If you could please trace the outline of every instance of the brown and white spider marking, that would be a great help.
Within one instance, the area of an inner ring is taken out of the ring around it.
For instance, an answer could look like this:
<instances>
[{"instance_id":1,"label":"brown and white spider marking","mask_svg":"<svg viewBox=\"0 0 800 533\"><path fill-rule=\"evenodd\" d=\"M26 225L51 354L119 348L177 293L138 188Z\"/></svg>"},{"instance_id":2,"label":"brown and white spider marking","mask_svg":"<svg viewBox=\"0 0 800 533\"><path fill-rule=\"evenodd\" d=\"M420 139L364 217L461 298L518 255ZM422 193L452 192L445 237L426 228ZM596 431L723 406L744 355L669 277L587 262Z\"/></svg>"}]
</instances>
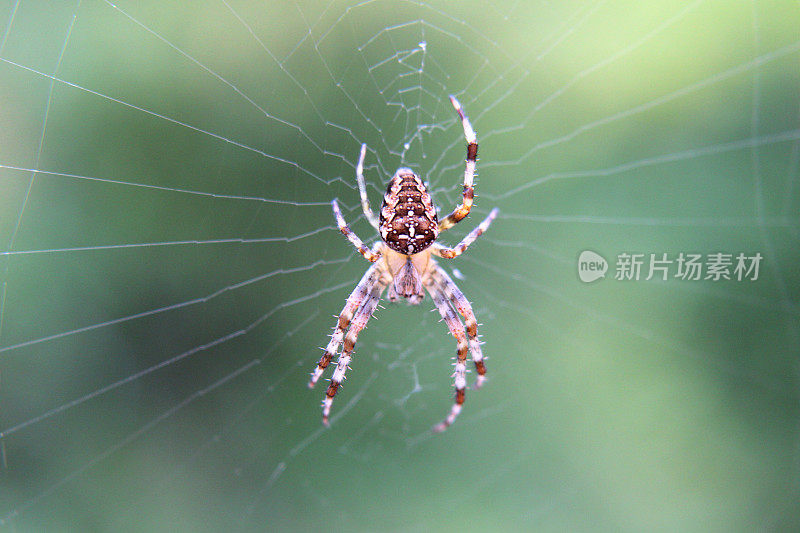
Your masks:
<instances>
[{"instance_id":1,"label":"brown and white spider marking","mask_svg":"<svg viewBox=\"0 0 800 533\"><path fill-rule=\"evenodd\" d=\"M430 195L420 177L407 167L398 169L388 184L378 219L369 206L363 174L366 145L362 143L359 161L356 170L363 211L368 221L379 233L382 238L369 249L346 224L336 200L332 200L332 207L339 229L369 262L373 263L348 298L330 340L311 377L308 387L314 387L343 342L343 347L323 402L323 423L327 425L333 400L345 376L358 335L366 325L377 305L384 290L388 288L388 297L392 302L401 297L416 305L424 298L423 286L427 290L457 343L457 355L454 375L455 401L444 421L434 427L434 431L443 431L455 421L465 400L467 351L471 354L477 373L475 388L480 387L485 380L486 370L477 331L477 323L470 303L445 271L437 263L431 255L449 259L457 257L488 228L499 210L493 209L486 218L455 247L447 248L435 242L440 232L450 228L468 215L473 204L473 185L478 146L475 133L459 102L452 95L450 99L461 121L467 143L467 152L462 201L449 215L440 221ZM464 324L457 314L463 316Z\"/></svg>"}]
</instances>

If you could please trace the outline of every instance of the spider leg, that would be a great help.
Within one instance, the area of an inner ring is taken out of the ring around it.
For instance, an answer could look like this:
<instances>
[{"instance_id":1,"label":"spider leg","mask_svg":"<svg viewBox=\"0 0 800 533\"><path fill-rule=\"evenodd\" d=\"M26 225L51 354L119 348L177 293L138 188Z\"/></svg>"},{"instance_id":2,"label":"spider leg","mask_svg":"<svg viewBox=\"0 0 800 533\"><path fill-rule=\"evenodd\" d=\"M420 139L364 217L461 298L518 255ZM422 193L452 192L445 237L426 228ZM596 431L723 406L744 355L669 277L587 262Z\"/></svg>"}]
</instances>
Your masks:
<instances>
[{"instance_id":1,"label":"spider leg","mask_svg":"<svg viewBox=\"0 0 800 533\"><path fill-rule=\"evenodd\" d=\"M432 248L432 253L443 258L455 258L465 251L478 237L486 231L498 213L498 209L494 208L484 220L473 230L457 245L453 248L444 247L435 243Z\"/></svg>"},{"instance_id":2,"label":"spider leg","mask_svg":"<svg viewBox=\"0 0 800 533\"><path fill-rule=\"evenodd\" d=\"M470 303L461 291L445 271L441 267L437 265L432 276L439 284L441 291L452 305L464 318L465 327L469 340L469 348L477 373L477 378L475 384L476 389L481 387L485 381L486 369L477 330L477 321Z\"/></svg>"},{"instance_id":3,"label":"spider leg","mask_svg":"<svg viewBox=\"0 0 800 533\"><path fill-rule=\"evenodd\" d=\"M474 178L478 147L476 134L457 99L451 95L450 100L458 115L461 121L467 144L467 154L465 166L462 203L458 206L446 217L439 221L438 227L439 231L443 231L451 227L463 219L468 215L473 204L474 194L473 184Z\"/></svg>"},{"instance_id":4,"label":"spider leg","mask_svg":"<svg viewBox=\"0 0 800 533\"><path fill-rule=\"evenodd\" d=\"M331 203L332 207L339 229L367 260L371 262L377 261L381 256L380 252L375 252L369 249L363 242L349 227L346 223L339 208L337 200L335 198Z\"/></svg>"},{"instance_id":5,"label":"spider leg","mask_svg":"<svg viewBox=\"0 0 800 533\"><path fill-rule=\"evenodd\" d=\"M387 285L381 280L373 286L366 299L353 317L350 327L344 339L343 348L323 401L323 424L329 425L329 416L333 400L345 376L357 338L361 330L365 328L380 299L381 294Z\"/></svg>"},{"instance_id":6,"label":"spider leg","mask_svg":"<svg viewBox=\"0 0 800 533\"><path fill-rule=\"evenodd\" d=\"M343 339L346 331L354 314L362 305L379 279L381 271L381 263L374 263L367 271L348 297L344 307L338 317L338 321L330 340L312 375L308 384L309 388L313 388L331 361L332 357L336 354Z\"/></svg>"},{"instance_id":7,"label":"spider leg","mask_svg":"<svg viewBox=\"0 0 800 533\"><path fill-rule=\"evenodd\" d=\"M433 431L438 432L443 431L453 423L459 414L465 400L466 378L466 358L469 347L463 325L442 289L441 284L432 277L427 280L426 287L442 317L457 342L457 358L453 375L455 391L455 399L450 411L444 421L433 427Z\"/></svg>"},{"instance_id":8,"label":"spider leg","mask_svg":"<svg viewBox=\"0 0 800 533\"><path fill-rule=\"evenodd\" d=\"M377 230L379 229L379 223L378 219L372 210L369 204L363 172L363 165L365 157L367 145L365 143L361 145L360 157L356 169L357 178L363 211L370 224Z\"/></svg>"}]
</instances>

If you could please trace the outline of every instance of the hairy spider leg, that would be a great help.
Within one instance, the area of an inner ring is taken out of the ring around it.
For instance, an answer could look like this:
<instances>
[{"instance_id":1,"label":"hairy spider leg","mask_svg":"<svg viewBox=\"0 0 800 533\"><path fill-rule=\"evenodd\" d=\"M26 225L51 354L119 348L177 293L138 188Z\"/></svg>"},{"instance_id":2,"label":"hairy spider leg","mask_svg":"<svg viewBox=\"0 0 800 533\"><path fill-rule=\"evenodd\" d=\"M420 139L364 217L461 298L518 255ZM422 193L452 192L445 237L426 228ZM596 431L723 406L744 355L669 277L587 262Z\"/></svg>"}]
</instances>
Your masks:
<instances>
[{"instance_id":1,"label":"hairy spider leg","mask_svg":"<svg viewBox=\"0 0 800 533\"><path fill-rule=\"evenodd\" d=\"M335 198L331 203L334 215L339 229L366 259L371 262L375 262L380 258L381 254L369 249L363 242L349 227L346 223Z\"/></svg>"},{"instance_id":2,"label":"hairy spider leg","mask_svg":"<svg viewBox=\"0 0 800 533\"><path fill-rule=\"evenodd\" d=\"M469 213L473 204L474 198L474 190L473 186L478 149L477 138L473 128L469 120L465 114L461 105L455 97L451 95L450 100L458 115L461 121L467 145L467 154L465 166L462 203L458 206L446 217L441 220L438 225L440 231L443 231L451 227L466 217Z\"/></svg>"},{"instance_id":3,"label":"hairy spider leg","mask_svg":"<svg viewBox=\"0 0 800 533\"><path fill-rule=\"evenodd\" d=\"M466 380L466 358L469 347L463 324L450 304L440 285L434 277L429 277L426 287L449 330L457 342L457 354L454 372L452 376L454 379L455 399L450 411L444 421L433 427L433 431L440 432L452 425L461 411L465 400Z\"/></svg>"},{"instance_id":4,"label":"hairy spider leg","mask_svg":"<svg viewBox=\"0 0 800 533\"><path fill-rule=\"evenodd\" d=\"M499 211L498 208L494 208L484 220L474 229L458 244L454 248L449 248L442 246L434 242L432 252L439 257L451 259L459 256L481 235L488 229L491 223L496 217Z\"/></svg>"},{"instance_id":5,"label":"hairy spider leg","mask_svg":"<svg viewBox=\"0 0 800 533\"><path fill-rule=\"evenodd\" d=\"M331 361L332 357L336 354L343 340L345 332L349 326L354 313L361 307L380 277L382 269L381 263L374 263L367 271L348 297L344 306L338 317L336 326L329 342L312 375L308 384L309 388L313 388Z\"/></svg>"},{"instance_id":6,"label":"hairy spider leg","mask_svg":"<svg viewBox=\"0 0 800 533\"><path fill-rule=\"evenodd\" d=\"M437 265L432 275L438 284L439 290L443 293L445 297L464 319L464 324L469 340L469 350L476 370L477 376L475 384L476 389L481 387L484 383L486 379L486 368L477 329L478 326L476 318L471 305L462 292L455 283L443 269Z\"/></svg>"},{"instance_id":7,"label":"hairy spider leg","mask_svg":"<svg viewBox=\"0 0 800 533\"><path fill-rule=\"evenodd\" d=\"M363 165L366 153L367 145L365 144L361 144L360 156L356 168L357 179L363 211L369 223L377 230L379 229L379 220L370 207L367 195L365 180L363 174Z\"/></svg>"},{"instance_id":8,"label":"hairy spider leg","mask_svg":"<svg viewBox=\"0 0 800 533\"><path fill-rule=\"evenodd\" d=\"M337 362L336 368L332 377L323 402L323 423L329 426L329 416L333 400L345 376L346 371L351 360L353 351L360 331L364 329L378 304L380 297L388 282L387 278L383 277L375 285L361 307L354 316L349 329L344 339L342 352Z\"/></svg>"}]
</instances>

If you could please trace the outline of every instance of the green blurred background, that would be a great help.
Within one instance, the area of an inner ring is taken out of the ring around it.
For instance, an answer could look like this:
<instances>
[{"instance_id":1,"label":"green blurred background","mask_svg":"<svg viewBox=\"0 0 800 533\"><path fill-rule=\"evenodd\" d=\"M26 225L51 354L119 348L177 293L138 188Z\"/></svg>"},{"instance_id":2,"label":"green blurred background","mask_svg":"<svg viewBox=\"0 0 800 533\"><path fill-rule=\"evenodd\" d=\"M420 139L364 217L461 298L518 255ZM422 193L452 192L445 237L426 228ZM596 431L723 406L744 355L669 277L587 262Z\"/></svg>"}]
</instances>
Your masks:
<instances>
[{"instance_id":1,"label":"green blurred background","mask_svg":"<svg viewBox=\"0 0 800 533\"><path fill-rule=\"evenodd\" d=\"M0 445L0 520L9 530L291 530L796 531L800 526L800 320L800 217L800 6L795 2L418 2L414 1L248 2L233 0L181 3L82 0L49 2L0 1ZM413 166L428 182L443 211L459 201L464 139L446 96L458 94L480 137L476 209L468 220L442 238L453 245L496 205L502 215L469 251L447 266L478 312L491 379L482 391L468 391L464 414L444 435L429 434L451 406L451 360L456 346L427 298L421 306L385 305L361 336L329 430L319 424L323 387L310 391L304 386L344 300L368 265L336 231L328 202L337 196L358 235L375 238L359 209L354 170L360 143L368 143L366 178L373 203L398 165ZM614 258L621 253L761 253L764 258L757 281L613 280ZM577 277L577 257L589 248L613 263L606 279L585 285Z\"/></svg>"}]
</instances>

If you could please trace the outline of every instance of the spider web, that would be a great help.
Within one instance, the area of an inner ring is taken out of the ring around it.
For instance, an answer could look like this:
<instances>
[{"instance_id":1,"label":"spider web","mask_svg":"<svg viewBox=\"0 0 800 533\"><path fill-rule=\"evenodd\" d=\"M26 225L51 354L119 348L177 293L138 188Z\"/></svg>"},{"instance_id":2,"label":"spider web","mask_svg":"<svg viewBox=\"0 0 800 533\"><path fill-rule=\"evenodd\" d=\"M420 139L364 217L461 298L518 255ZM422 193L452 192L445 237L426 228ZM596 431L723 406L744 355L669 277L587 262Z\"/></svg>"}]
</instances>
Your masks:
<instances>
[{"instance_id":1,"label":"spider web","mask_svg":"<svg viewBox=\"0 0 800 533\"><path fill-rule=\"evenodd\" d=\"M800 475L798 276L800 137L800 29L796 4L687 2L611 3L356 1L258 3L229 0L190 3L79 1L42 6L17 0L0 3L0 366L1 521L16 528L216 530L221 528L419 530L438 528L681 529L700 523L727 530L748 522L769 530L797 528ZM446 211L460 200L465 141L447 95L459 97L479 134L480 156L474 213L441 239L452 246L496 205L501 215L464 255L444 265L476 307L490 378L482 391L468 390L464 413L446 434L430 434L452 403L451 360L456 346L428 298L420 306L384 305L361 334L347 380L335 400L330 430L319 424L324 387L304 387L339 310L368 265L336 231L329 200L337 196L351 227L366 241L376 237L361 212L354 173L360 143L368 144L365 173L374 209L393 170L408 165L428 182L436 204ZM762 253L764 260L758 281L617 281L579 282L576 261L582 250L595 250L611 262L618 253Z\"/></svg>"}]
</instances>

